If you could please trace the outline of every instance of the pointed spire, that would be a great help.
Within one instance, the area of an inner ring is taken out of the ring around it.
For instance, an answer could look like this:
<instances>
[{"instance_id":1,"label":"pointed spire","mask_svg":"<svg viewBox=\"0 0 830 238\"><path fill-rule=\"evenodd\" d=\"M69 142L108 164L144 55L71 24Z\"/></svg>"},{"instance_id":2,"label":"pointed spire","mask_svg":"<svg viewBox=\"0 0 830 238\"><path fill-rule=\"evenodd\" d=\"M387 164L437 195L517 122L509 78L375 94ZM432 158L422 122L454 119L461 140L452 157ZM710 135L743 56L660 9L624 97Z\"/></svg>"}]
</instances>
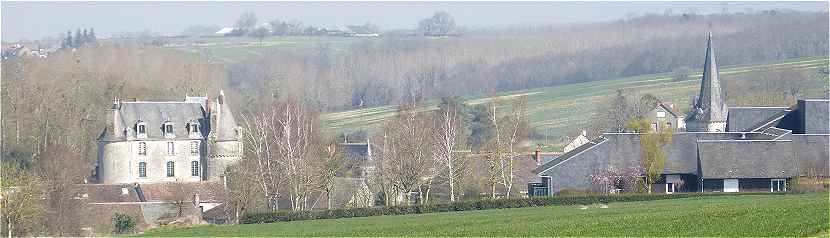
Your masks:
<instances>
[{"instance_id":1,"label":"pointed spire","mask_svg":"<svg viewBox=\"0 0 830 238\"><path fill-rule=\"evenodd\" d=\"M711 31L707 41L707 48L705 58L702 80L699 94L695 101L695 107L693 110L694 118L689 118L701 122L725 122L727 118L727 107L721 86L715 55Z\"/></svg>"}]
</instances>

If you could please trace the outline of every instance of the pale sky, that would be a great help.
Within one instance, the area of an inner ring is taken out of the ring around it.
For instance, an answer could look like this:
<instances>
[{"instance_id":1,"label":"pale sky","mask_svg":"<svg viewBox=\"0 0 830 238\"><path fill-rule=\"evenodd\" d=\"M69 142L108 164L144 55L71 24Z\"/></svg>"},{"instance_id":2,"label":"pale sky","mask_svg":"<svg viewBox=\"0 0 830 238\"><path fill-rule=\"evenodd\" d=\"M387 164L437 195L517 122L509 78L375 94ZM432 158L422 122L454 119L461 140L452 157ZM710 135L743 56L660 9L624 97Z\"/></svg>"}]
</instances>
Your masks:
<instances>
[{"instance_id":1,"label":"pale sky","mask_svg":"<svg viewBox=\"0 0 830 238\"><path fill-rule=\"evenodd\" d=\"M250 11L255 13L261 22L278 18L282 20L298 19L307 25L329 27L359 24L369 21L384 29L414 29L419 20L431 16L435 11L444 10L454 16L458 25L468 27L493 27L522 24L550 24L580 22L612 21L623 18L630 13L641 15L648 13L663 13L667 8L676 13L694 8L700 14L719 13L725 8L731 12L742 12L748 9L759 11L779 8L803 11L827 11L829 2L624 2L16 2L4 1L0 4L3 41L16 41L22 39L36 40L48 36L56 36L63 32L80 28L94 28L98 37L108 37L112 34L147 30L172 36L193 25L207 25L232 26L241 13Z\"/></svg>"}]
</instances>

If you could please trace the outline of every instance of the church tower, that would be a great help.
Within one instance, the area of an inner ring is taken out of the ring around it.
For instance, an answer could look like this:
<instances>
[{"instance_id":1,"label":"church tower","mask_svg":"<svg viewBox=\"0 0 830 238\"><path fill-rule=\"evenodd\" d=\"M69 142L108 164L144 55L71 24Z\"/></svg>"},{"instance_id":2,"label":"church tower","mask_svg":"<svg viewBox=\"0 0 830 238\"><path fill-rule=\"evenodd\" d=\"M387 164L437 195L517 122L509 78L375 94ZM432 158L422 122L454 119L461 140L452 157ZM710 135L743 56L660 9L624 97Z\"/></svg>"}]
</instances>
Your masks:
<instances>
[{"instance_id":1,"label":"church tower","mask_svg":"<svg viewBox=\"0 0 830 238\"><path fill-rule=\"evenodd\" d=\"M712 35L710 32L708 40L703 73L699 95L695 100L692 110L689 117L687 117L687 131L698 132L724 132L726 127L728 111L718 75L718 71L715 57L714 48L712 44Z\"/></svg>"}]
</instances>

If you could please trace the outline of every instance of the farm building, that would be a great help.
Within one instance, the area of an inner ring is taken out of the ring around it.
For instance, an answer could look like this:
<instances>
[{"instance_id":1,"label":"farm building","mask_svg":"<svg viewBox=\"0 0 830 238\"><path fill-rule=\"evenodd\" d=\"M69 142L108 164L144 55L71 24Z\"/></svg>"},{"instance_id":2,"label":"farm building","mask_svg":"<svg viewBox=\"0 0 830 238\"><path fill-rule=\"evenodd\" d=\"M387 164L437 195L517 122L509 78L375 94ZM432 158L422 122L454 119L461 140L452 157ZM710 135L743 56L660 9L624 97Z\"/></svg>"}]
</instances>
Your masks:
<instances>
[{"instance_id":1,"label":"farm building","mask_svg":"<svg viewBox=\"0 0 830 238\"><path fill-rule=\"evenodd\" d=\"M662 104L649 114L655 119L660 111L664 111L665 123L673 122L676 133L663 149L666 155L665 163L661 178L651 189L658 192L700 192L787 191L793 178L804 176L828 176L828 166L830 135L828 111L830 100L798 100L797 104L790 107L728 107L720 85L711 34L708 41L700 92L692 110L685 119L672 106ZM533 172L538 175L541 181L529 184L530 194L541 195L555 194L565 190L608 190L608 185L598 185L594 178L610 174L641 174L641 134L618 132L604 134L536 168ZM627 186L624 181L610 185L611 192L619 191ZM686 131L682 130L682 124L686 124Z\"/></svg>"}]
</instances>

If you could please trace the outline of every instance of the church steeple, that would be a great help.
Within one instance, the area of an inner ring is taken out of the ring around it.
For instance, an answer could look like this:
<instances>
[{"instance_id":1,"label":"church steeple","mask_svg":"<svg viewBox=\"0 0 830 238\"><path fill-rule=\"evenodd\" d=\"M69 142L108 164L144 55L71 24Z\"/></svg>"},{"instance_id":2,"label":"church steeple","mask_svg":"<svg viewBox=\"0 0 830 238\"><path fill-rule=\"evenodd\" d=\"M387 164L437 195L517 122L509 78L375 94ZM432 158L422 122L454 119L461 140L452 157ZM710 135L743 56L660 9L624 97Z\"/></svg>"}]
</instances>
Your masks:
<instances>
[{"instance_id":1,"label":"church steeple","mask_svg":"<svg viewBox=\"0 0 830 238\"><path fill-rule=\"evenodd\" d=\"M695 101L692 114L688 119L691 121L687 127L690 131L711 132L721 132L725 130L728 113L728 109L722 92L715 56L714 48L712 42L712 34L710 33L708 39L703 73L700 90L699 94Z\"/></svg>"}]
</instances>

